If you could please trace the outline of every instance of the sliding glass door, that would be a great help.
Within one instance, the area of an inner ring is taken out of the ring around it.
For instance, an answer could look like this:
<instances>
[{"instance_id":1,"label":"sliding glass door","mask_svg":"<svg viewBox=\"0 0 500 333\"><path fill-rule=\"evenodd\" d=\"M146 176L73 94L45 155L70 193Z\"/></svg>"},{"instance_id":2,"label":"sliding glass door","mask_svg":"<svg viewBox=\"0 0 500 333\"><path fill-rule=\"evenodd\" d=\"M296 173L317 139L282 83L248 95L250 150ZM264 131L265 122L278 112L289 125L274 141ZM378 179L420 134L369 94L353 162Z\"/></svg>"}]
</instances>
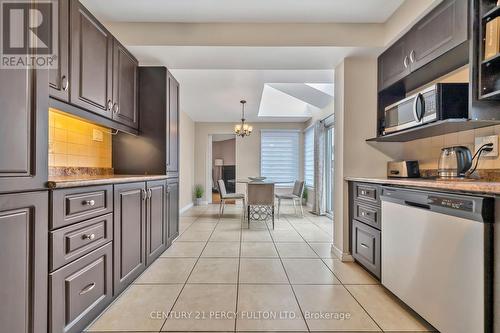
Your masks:
<instances>
[{"instance_id":1,"label":"sliding glass door","mask_svg":"<svg viewBox=\"0 0 500 333\"><path fill-rule=\"evenodd\" d=\"M333 217L333 197L334 193L333 189L334 171L334 129L333 125L327 128L325 138L325 152L324 156L325 160L325 182L324 187L325 209L327 216Z\"/></svg>"}]
</instances>

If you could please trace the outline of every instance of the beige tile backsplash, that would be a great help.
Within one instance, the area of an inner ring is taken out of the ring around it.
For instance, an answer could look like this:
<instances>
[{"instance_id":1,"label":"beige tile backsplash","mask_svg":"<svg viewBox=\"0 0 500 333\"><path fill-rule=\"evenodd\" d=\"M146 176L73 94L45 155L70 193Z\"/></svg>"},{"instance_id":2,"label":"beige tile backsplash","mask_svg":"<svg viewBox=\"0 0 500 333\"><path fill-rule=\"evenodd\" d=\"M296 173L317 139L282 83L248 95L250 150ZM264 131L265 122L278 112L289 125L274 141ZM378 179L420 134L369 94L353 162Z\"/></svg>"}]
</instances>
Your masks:
<instances>
[{"instance_id":1,"label":"beige tile backsplash","mask_svg":"<svg viewBox=\"0 0 500 333\"><path fill-rule=\"evenodd\" d=\"M500 125L477 129L443 135L421 139L406 143L404 143L401 159L415 159L419 160L421 169L437 169L441 148L451 146L461 145L466 146L470 149L473 154L475 153L475 137L495 135L500 135ZM479 162L478 169L500 169L500 157L481 157Z\"/></svg>"},{"instance_id":2,"label":"beige tile backsplash","mask_svg":"<svg viewBox=\"0 0 500 333\"><path fill-rule=\"evenodd\" d=\"M112 168L112 146L111 133L110 129L93 124L70 116L64 113L54 109L49 109L49 167L80 167L103 168ZM97 141L93 140L93 134L94 130L102 132L102 141Z\"/></svg>"}]
</instances>

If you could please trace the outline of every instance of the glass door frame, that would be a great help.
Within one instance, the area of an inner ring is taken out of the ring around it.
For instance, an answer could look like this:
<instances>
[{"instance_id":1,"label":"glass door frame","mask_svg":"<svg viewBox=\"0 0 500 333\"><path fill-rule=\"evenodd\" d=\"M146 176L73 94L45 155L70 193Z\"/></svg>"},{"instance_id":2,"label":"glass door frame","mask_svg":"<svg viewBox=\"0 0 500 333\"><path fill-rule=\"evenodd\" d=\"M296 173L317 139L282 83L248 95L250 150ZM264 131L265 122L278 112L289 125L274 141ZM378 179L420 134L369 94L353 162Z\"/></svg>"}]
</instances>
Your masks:
<instances>
[{"instance_id":1,"label":"glass door frame","mask_svg":"<svg viewBox=\"0 0 500 333\"><path fill-rule=\"evenodd\" d=\"M325 144L324 162L325 170L324 168L325 175L324 180L324 184L325 212L328 217L333 218L334 196L333 185L334 177L334 125L332 124L326 127Z\"/></svg>"}]
</instances>

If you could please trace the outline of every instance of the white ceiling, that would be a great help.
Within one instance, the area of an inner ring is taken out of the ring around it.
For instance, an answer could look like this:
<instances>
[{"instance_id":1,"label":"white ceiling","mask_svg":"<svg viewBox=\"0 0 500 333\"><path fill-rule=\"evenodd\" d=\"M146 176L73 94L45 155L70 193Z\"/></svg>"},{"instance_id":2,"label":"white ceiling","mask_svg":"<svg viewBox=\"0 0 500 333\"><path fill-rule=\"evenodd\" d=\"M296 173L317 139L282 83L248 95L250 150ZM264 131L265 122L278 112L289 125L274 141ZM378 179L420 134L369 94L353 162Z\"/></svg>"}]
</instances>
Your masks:
<instances>
[{"instance_id":1,"label":"white ceiling","mask_svg":"<svg viewBox=\"0 0 500 333\"><path fill-rule=\"evenodd\" d=\"M333 70L327 70L197 70L174 69L172 73L180 83L180 97L182 108L194 121L207 122L238 122L241 117L241 106L239 101L243 99L247 101L245 108L245 114L248 122L304 122L311 114L291 118L289 113L282 117L259 117L258 115L264 87L266 83L324 83L333 84ZM312 108L312 112L318 112L316 108ZM275 115L280 115L278 111Z\"/></svg>"},{"instance_id":2,"label":"white ceiling","mask_svg":"<svg viewBox=\"0 0 500 333\"><path fill-rule=\"evenodd\" d=\"M327 22L350 23L378 23L385 22L392 13L402 4L405 0L140 0L83 0L84 5L95 15L103 21L138 22L249 22L255 23L266 22L281 23L285 22L300 23L323 23Z\"/></svg>"}]
</instances>

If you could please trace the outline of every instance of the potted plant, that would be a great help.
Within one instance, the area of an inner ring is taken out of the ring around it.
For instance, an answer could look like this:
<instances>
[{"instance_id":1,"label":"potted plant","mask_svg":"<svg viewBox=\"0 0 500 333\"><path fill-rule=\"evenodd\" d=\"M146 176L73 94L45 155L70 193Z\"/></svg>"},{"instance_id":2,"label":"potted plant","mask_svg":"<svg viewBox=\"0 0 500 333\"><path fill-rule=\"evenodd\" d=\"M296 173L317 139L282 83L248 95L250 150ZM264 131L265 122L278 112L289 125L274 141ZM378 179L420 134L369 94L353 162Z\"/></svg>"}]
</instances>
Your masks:
<instances>
[{"instance_id":1,"label":"potted plant","mask_svg":"<svg viewBox=\"0 0 500 333\"><path fill-rule=\"evenodd\" d=\"M307 187L304 187L302 198L302 204L306 206L307 206L308 196L308 191Z\"/></svg>"},{"instance_id":2,"label":"potted plant","mask_svg":"<svg viewBox=\"0 0 500 333\"><path fill-rule=\"evenodd\" d=\"M195 186L195 190L194 192L196 200L195 205L199 206L200 204L201 206L202 202L204 191L203 187L201 185L197 185Z\"/></svg>"}]
</instances>

